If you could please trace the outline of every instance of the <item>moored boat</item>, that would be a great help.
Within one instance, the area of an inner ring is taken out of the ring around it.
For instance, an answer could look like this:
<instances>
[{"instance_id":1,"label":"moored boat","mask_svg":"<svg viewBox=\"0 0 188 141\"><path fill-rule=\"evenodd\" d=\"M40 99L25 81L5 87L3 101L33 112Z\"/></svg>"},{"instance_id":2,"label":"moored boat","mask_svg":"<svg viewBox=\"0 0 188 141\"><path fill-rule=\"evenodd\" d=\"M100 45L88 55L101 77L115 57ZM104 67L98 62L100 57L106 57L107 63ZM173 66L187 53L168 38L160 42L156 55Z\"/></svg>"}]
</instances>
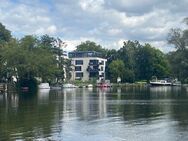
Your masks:
<instances>
[{"instance_id":1,"label":"moored boat","mask_svg":"<svg viewBox=\"0 0 188 141\"><path fill-rule=\"evenodd\" d=\"M110 84L110 80L104 80L102 81L97 81L97 87L103 88L106 87L112 87L111 82Z\"/></svg>"},{"instance_id":2,"label":"moored boat","mask_svg":"<svg viewBox=\"0 0 188 141\"><path fill-rule=\"evenodd\" d=\"M152 79L150 82L150 85L153 86L181 86L181 82L176 79L171 79L165 78L167 79L158 80L155 76L154 78L156 79Z\"/></svg>"},{"instance_id":3,"label":"moored boat","mask_svg":"<svg viewBox=\"0 0 188 141\"><path fill-rule=\"evenodd\" d=\"M173 83L166 81L168 80L157 80L155 81L150 81L150 85L155 86L171 86L172 84Z\"/></svg>"},{"instance_id":4,"label":"moored boat","mask_svg":"<svg viewBox=\"0 0 188 141\"><path fill-rule=\"evenodd\" d=\"M67 83L68 84L63 84L63 88L76 88L78 87L73 84Z\"/></svg>"},{"instance_id":5,"label":"moored boat","mask_svg":"<svg viewBox=\"0 0 188 141\"><path fill-rule=\"evenodd\" d=\"M49 83L42 83L38 85L38 88L41 89L50 89Z\"/></svg>"}]
</instances>

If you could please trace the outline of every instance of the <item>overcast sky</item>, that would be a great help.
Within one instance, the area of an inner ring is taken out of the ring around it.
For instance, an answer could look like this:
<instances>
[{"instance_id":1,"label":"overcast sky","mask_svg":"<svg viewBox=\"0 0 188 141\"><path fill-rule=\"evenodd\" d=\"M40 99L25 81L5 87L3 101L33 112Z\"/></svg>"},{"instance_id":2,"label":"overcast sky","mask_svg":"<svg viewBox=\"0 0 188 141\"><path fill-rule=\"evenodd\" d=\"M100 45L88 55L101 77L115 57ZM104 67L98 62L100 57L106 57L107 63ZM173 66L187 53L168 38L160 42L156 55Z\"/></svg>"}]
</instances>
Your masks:
<instances>
[{"instance_id":1,"label":"overcast sky","mask_svg":"<svg viewBox=\"0 0 188 141\"><path fill-rule=\"evenodd\" d=\"M183 18L188 17L188 0L0 0L0 22L5 25L8 29L12 31L13 36L19 38L29 34L39 35L48 34L55 37L59 37L68 43L67 50L72 50L77 45L84 41L89 40L94 41L106 48L115 49L119 49L122 45L123 41L130 40L137 40L143 43L149 43L165 52L167 52L173 48L167 44L166 40L169 29L178 27L183 28L184 24L182 22Z\"/></svg>"}]
</instances>

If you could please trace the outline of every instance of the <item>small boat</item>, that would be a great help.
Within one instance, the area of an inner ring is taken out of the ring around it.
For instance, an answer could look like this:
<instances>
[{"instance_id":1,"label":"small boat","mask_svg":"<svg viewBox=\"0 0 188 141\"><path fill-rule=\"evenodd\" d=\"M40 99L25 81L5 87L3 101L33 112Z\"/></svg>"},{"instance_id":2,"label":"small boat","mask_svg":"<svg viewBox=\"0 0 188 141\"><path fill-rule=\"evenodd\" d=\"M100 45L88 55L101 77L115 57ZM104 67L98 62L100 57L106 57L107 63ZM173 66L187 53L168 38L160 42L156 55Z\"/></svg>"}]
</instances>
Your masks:
<instances>
[{"instance_id":1,"label":"small boat","mask_svg":"<svg viewBox=\"0 0 188 141\"><path fill-rule=\"evenodd\" d=\"M171 86L172 84L173 83L166 81L168 80L157 80L155 81L150 81L150 85L155 86Z\"/></svg>"},{"instance_id":2,"label":"small boat","mask_svg":"<svg viewBox=\"0 0 188 141\"><path fill-rule=\"evenodd\" d=\"M62 85L53 85L49 87L51 88L49 89L56 90L61 90L62 89Z\"/></svg>"},{"instance_id":3,"label":"small boat","mask_svg":"<svg viewBox=\"0 0 188 141\"><path fill-rule=\"evenodd\" d=\"M49 83L42 83L38 85L38 88L41 89L50 89Z\"/></svg>"},{"instance_id":4,"label":"small boat","mask_svg":"<svg viewBox=\"0 0 188 141\"><path fill-rule=\"evenodd\" d=\"M97 81L97 87L103 88L106 87L112 87L111 82L110 84L110 80L104 80L102 81Z\"/></svg>"},{"instance_id":5,"label":"small boat","mask_svg":"<svg viewBox=\"0 0 188 141\"><path fill-rule=\"evenodd\" d=\"M93 86L94 85L90 84L85 87L89 88L93 88Z\"/></svg>"},{"instance_id":6,"label":"small boat","mask_svg":"<svg viewBox=\"0 0 188 141\"><path fill-rule=\"evenodd\" d=\"M155 86L181 86L181 82L176 79L170 79L158 80L155 76L154 78L156 79L152 79L150 82L150 85Z\"/></svg>"},{"instance_id":7,"label":"small boat","mask_svg":"<svg viewBox=\"0 0 188 141\"><path fill-rule=\"evenodd\" d=\"M64 83L63 88L76 88L78 87L72 84L68 83L66 84L65 85Z\"/></svg>"}]
</instances>

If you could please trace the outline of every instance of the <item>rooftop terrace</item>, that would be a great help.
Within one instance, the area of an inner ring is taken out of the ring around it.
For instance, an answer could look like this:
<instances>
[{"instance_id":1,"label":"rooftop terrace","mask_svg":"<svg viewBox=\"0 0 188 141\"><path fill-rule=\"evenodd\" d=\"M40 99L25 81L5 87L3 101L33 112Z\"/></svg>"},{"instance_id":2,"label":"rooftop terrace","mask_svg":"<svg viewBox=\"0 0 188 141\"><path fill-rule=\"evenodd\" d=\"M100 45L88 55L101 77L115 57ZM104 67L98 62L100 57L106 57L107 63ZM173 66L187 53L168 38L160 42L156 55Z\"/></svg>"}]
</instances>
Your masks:
<instances>
[{"instance_id":1,"label":"rooftop terrace","mask_svg":"<svg viewBox=\"0 0 188 141\"><path fill-rule=\"evenodd\" d=\"M68 58L77 58L90 57L98 57L102 58L102 54L98 52L94 51L72 51L74 52L69 52L68 56L70 57Z\"/></svg>"}]
</instances>

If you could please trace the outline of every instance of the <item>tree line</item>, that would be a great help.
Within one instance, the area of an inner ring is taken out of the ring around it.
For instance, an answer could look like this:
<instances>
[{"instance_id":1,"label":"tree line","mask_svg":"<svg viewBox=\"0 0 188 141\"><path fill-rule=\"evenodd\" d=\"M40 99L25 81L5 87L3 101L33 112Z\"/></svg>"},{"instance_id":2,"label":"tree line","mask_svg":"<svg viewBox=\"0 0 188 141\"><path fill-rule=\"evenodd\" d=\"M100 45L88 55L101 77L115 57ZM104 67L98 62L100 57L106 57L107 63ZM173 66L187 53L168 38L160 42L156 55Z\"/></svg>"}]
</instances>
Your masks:
<instances>
[{"instance_id":1,"label":"tree line","mask_svg":"<svg viewBox=\"0 0 188 141\"><path fill-rule=\"evenodd\" d=\"M82 43L76 47L78 51L96 51L101 53L107 59L106 70L106 79L110 79L112 82L116 82L117 77L121 77L122 82L149 81L153 75L159 78L170 77L176 78L180 79L183 83L188 83L188 29L180 30L182 29L172 29L169 31L168 40L167 38L168 43L175 46L176 50L166 54L147 43L143 45L138 42L140 41L131 41L131 40L124 42L122 47L118 50L112 49L106 49L92 41L87 41ZM64 82L64 76L65 72L64 65L67 65L66 69L67 73L67 80L71 77L70 73L71 69L71 64L70 60L66 60L61 57L63 53L60 47L63 42L58 38L51 37L48 35L44 35L39 37L31 35L27 35L20 39L12 37L11 33L5 26L0 23L0 81L11 82L13 75L19 81L24 83L25 81L32 80L41 79L41 82L60 83ZM186 24L188 24L188 19L185 19Z\"/></svg>"}]
</instances>

